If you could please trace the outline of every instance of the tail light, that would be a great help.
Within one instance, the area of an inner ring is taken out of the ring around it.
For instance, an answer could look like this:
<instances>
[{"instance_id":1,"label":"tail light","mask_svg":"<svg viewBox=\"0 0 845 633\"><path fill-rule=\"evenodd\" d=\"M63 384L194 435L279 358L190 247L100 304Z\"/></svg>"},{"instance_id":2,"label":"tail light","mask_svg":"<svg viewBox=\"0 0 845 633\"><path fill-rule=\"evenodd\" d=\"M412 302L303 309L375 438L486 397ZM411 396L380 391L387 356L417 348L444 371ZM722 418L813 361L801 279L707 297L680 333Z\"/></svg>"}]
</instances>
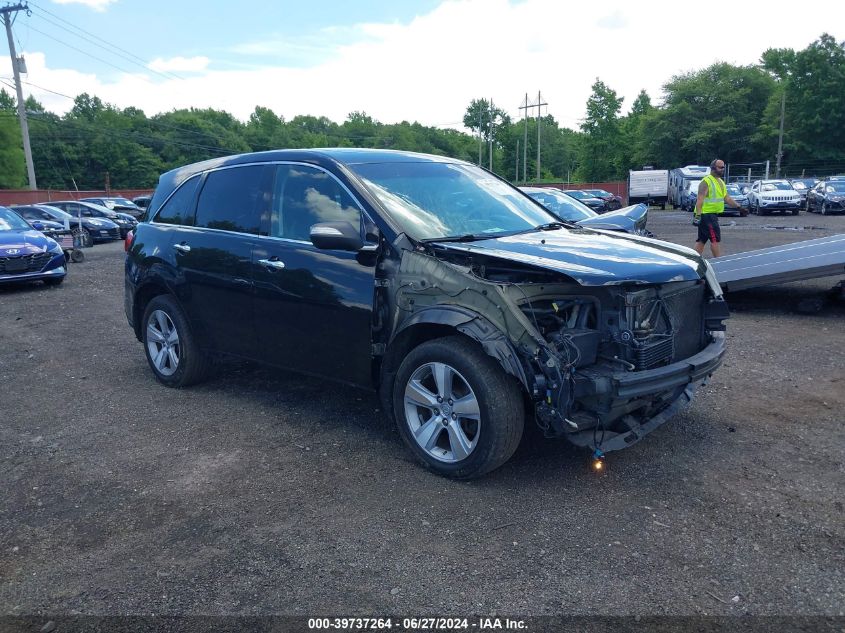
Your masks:
<instances>
[{"instance_id":1,"label":"tail light","mask_svg":"<svg viewBox=\"0 0 845 633\"><path fill-rule=\"evenodd\" d=\"M134 238L134 231L130 230L127 234L124 240L124 252L128 252L132 245Z\"/></svg>"}]
</instances>

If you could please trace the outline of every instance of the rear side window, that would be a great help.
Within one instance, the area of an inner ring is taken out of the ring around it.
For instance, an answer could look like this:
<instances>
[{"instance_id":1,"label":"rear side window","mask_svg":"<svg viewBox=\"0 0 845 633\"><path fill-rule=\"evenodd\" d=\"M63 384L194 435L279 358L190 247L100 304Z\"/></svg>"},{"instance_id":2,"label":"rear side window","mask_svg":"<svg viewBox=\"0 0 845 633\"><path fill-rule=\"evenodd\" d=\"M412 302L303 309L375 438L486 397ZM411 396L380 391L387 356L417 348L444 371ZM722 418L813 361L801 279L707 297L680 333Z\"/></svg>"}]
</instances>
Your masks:
<instances>
[{"instance_id":1,"label":"rear side window","mask_svg":"<svg viewBox=\"0 0 845 633\"><path fill-rule=\"evenodd\" d=\"M271 193L269 183L272 173L271 168L263 165L251 165L210 172L207 176L198 201L196 217L196 226L258 235L261 217L269 207Z\"/></svg>"},{"instance_id":2,"label":"rear side window","mask_svg":"<svg viewBox=\"0 0 845 633\"><path fill-rule=\"evenodd\" d=\"M181 185L177 190L163 206L155 217L156 222L167 224L189 226L193 226L193 211L192 204L197 186L199 181L199 177L194 177Z\"/></svg>"}]
</instances>

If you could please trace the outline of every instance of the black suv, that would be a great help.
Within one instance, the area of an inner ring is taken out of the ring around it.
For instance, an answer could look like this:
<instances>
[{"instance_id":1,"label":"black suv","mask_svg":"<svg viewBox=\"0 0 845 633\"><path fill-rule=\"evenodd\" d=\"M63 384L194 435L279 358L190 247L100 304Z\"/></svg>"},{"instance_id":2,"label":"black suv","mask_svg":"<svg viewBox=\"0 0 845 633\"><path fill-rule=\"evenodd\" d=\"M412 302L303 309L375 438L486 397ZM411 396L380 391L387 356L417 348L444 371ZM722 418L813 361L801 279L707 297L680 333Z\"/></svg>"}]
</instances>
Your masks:
<instances>
[{"instance_id":1,"label":"black suv","mask_svg":"<svg viewBox=\"0 0 845 633\"><path fill-rule=\"evenodd\" d=\"M471 479L508 461L519 443L526 414L550 437L564 437L599 454L634 444L689 402L695 389L720 365L724 352L723 320L729 315L711 267L689 249L649 239L587 229L560 221L509 183L474 165L442 157L378 150L330 149L274 151L221 158L176 169L161 176L147 215L130 243L125 266L125 312L156 378L165 385L180 388L203 379L215 355L233 355L377 390L410 450L431 469L451 477Z\"/></svg>"}]
</instances>

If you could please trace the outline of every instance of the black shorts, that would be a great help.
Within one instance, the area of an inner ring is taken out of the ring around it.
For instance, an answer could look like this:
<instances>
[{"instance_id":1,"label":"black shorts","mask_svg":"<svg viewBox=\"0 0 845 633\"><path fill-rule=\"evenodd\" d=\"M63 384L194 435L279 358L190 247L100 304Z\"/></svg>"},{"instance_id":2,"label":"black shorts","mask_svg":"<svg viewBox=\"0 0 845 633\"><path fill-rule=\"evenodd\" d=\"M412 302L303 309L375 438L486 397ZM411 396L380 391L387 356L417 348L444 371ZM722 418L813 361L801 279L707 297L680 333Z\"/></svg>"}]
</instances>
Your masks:
<instances>
[{"instance_id":1,"label":"black shorts","mask_svg":"<svg viewBox=\"0 0 845 633\"><path fill-rule=\"evenodd\" d=\"M698 227L698 231L697 242L704 244L709 240L714 243L721 242L721 233L718 218L718 214L709 213L700 215L700 221Z\"/></svg>"}]
</instances>

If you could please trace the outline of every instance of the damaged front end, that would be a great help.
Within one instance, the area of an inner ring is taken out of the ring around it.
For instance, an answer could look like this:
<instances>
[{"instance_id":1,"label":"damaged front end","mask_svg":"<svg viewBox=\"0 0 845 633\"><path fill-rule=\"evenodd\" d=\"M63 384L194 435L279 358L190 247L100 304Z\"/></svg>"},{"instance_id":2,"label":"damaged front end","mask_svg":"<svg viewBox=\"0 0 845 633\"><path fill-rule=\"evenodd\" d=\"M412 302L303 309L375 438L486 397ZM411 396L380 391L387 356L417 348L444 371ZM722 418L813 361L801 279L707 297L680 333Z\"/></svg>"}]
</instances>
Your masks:
<instances>
[{"instance_id":1,"label":"damaged front end","mask_svg":"<svg viewBox=\"0 0 845 633\"><path fill-rule=\"evenodd\" d=\"M633 445L689 403L694 392L721 363L724 353L724 324L729 312L710 268L700 259L697 273L658 282L647 280L583 278L544 266L488 254L481 249L430 244L425 247L399 249L398 269L384 278L381 299L391 341L406 329L420 323L446 323L476 339L506 370L523 384L534 406L536 422L547 437L565 437L573 443L606 453Z\"/></svg>"}]
</instances>

